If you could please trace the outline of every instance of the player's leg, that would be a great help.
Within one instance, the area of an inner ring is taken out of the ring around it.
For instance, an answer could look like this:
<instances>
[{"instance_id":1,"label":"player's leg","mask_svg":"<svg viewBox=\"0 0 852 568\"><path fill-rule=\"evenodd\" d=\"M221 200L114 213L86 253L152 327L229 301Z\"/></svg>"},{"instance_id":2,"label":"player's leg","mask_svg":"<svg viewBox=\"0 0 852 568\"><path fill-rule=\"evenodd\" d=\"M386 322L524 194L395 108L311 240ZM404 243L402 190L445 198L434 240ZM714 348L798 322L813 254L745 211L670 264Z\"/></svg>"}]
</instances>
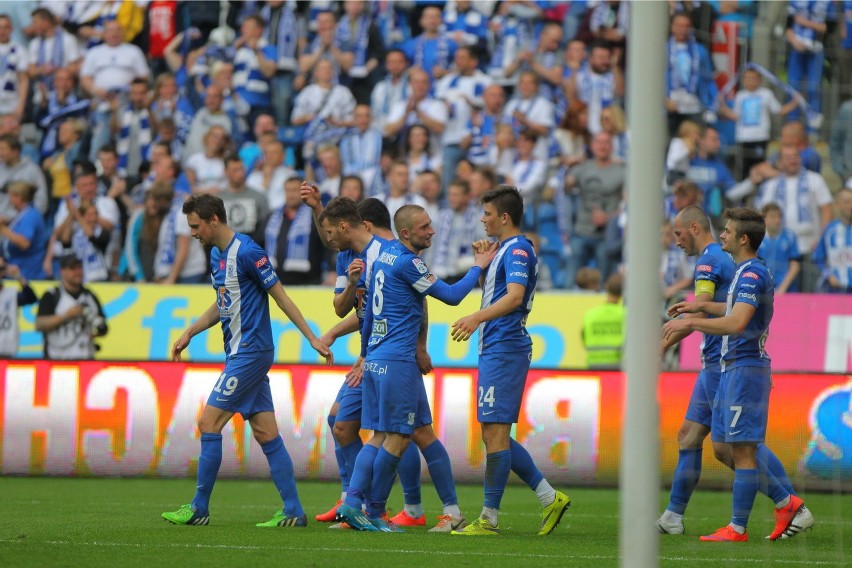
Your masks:
<instances>
[{"instance_id":1,"label":"player's leg","mask_svg":"<svg viewBox=\"0 0 852 568\"><path fill-rule=\"evenodd\" d=\"M541 471L537 467L528 451L519 443L510 437L511 470L534 491L542 507L542 525L538 534L543 535L551 534L560 521L562 516L570 505L570 497L552 487Z\"/></svg>"},{"instance_id":2,"label":"player's leg","mask_svg":"<svg viewBox=\"0 0 852 568\"><path fill-rule=\"evenodd\" d=\"M336 456L340 468L342 463L341 475L342 491L341 497L332 509L325 513L316 517L319 522L333 522L337 516L336 511L346 496L354 470L357 457L363 446L360 436L362 404L362 390L360 386L353 388L344 384L338 395L337 411L335 413L335 421L332 426L332 431L336 447Z\"/></svg>"},{"instance_id":3,"label":"player's leg","mask_svg":"<svg viewBox=\"0 0 852 568\"><path fill-rule=\"evenodd\" d=\"M410 443L403 454L398 467L399 478L404 498L404 508L398 514L391 518L391 522L400 526L425 526L425 518L422 505L421 486L420 480L422 464L420 451L416 443Z\"/></svg>"},{"instance_id":4,"label":"player's leg","mask_svg":"<svg viewBox=\"0 0 852 568\"><path fill-rule=\"evenodd\" d=\"M743 542L748 540L746 529L750 515L759 486L759 476L757 468L756 451L757 444L753 442L734 442L730 444L735 468L735 475L732 492L733 496L732 516L730 523L718 530L712 535L703 536L699 539L706 542ZM731 413L725 412L726 423L730 424ZM730 412L736 413L736 409Z\"/></svg>"},{"instance_id":5,"label":"player's leg","mask_svg":"<svg viewBox=\"0 0 852 568\"><path fill-rule=\"evenodd\" d=\"M426 460L429 473L438 495L442 503L442 514L437 525L429 531L434 532L448 532L462 528L467 524L459 506L451 463L449 455L443 443L436 437L431 422L431 412L421 408L421 416L428 417L429 423L416 428L412 436L412 440L417 446ZM423 404L428 404L425 389L422 385L421 400Z\"/></svg>"},{"instance_id":6,"label":"player's leg","mask_svg":"<svg viewBox=\"0 0 852 568\"><path fill-rule=\"evenodd\" d=\"M666 509L656 523L659 532L666 534L683 534L683 516L692 494L700 478L703 455L703 441L710 432L712 420L713 404L719 383L721 372L718 368L702 369L697 377L687 409L684 421L678 433L678 460L673 476L669 502Z\"/></svg>"},{"instance_id":7,"label":"player's leg","mask_svg":"<svg viewBox=\"0 0 852 568\"><path fill-rule=\"evenodd\" d=\"M296 486L292 460L279 433L273 411L261 411L251 415L248 419L255 439L263 450L269 464L271 477L281 497L283 504L283 509L276 512L272 519L266 522L257 524L258 527L307 527L307 519L299 498ZM271 404L271 393L268 400Z\"/></svg>"}]
</instances>

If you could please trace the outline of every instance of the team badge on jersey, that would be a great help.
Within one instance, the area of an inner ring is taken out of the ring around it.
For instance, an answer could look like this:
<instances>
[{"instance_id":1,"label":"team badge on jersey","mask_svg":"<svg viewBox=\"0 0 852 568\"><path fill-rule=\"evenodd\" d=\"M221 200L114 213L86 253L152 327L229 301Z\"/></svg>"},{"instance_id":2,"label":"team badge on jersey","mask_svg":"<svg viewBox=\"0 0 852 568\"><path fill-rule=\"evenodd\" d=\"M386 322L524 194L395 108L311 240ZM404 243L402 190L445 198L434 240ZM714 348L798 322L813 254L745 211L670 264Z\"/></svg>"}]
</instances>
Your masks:
<instances>
[{"instance_id":1,"label":"team badge on jersey","mask_svg":"<svg viewBox=\"0 0 852 568\"><path fill-rule=\"evenodd\" d=\"M414 257L413 262L419 273L423 274L427 274L428 270L428 268L424 262L419 258L415 258Z\"/></svg>"}]
</instances>

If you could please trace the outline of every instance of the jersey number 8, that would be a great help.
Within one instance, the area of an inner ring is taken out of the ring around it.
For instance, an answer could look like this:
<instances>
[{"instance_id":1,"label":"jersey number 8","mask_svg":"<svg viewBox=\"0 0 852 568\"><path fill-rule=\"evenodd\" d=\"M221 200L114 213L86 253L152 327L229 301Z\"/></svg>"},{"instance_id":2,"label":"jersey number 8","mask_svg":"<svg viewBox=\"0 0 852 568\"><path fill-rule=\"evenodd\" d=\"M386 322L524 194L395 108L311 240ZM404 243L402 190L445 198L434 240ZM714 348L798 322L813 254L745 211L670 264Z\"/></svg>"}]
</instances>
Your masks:
<instances>
[{"instance_id":1,"label":"jersey number 8","mask_svg":"<svg viewBox=\"0 0 852 568\"><path fill-rule=\"evenodd\" d=\"M383 287L385 276L382 270L380 270L375 275L374 288L372 295L372 308L373 314L377 316L381 314L383 307Z\"/></svg>"}]
</instances>

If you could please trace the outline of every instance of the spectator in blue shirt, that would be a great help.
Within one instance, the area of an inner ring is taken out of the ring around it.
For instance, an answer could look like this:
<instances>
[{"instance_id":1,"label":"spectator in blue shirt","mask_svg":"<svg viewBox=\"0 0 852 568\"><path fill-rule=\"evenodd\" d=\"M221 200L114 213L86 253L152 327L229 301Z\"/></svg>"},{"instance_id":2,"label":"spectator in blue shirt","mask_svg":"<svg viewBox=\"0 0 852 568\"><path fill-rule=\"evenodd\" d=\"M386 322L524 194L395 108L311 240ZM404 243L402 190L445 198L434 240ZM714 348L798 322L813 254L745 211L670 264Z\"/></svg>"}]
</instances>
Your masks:
<instances>
[{"instance_id":1,"label":"spectator in blue shirt","mask_svg":"<svg viewBox=\"0 0 852 568\"><path fill-rule=\"evenodd\" d=\"M776 203L772 202L764 206L761 212L763 214L766 226L766 234L758 250L758 256L764 259L774 278L776 296L788 292L798 292L799 288L797 278L801 268L801 254L799 250L797 236L789 229L783 227L783 213L781 207Z\"/></svg>"},{"instance_id":2,"label":"spectator in blue shirt","mask_svg":"<svg viewBox=\"0 0 852 568\"><path fill-rule=\"evenodd\" d=\"M733 176L723 160L719 155L721 148L721 141L718 131L712 127L704 127L697 144L695 156L691 158L686 177L700 187L703 193L704 207L711 219L719 220L724 212L724 195L735 183Z\"/></svg>"}]
</instances>

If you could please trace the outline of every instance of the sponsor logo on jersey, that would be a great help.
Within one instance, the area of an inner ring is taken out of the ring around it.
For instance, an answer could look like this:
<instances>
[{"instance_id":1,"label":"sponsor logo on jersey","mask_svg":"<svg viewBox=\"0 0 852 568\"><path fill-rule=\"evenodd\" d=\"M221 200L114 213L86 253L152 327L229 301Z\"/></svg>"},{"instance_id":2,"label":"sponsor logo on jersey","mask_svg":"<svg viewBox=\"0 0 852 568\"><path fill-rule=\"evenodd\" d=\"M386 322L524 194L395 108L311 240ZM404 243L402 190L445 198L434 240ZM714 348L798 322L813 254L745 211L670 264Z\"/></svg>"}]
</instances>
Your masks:
<instances>
[{"instance_id":1,"label":"sponsor logo on jersey","mask_svg":"<svg viewBox=\"0 0 852 568\"><path fill-rule=\"evenodd\" d=\"M270 274L264 278L263 283L264 284L266 284L273 280L276 276L276 274L274 273L272 273Z\"/></svg>"},{"instance_id":2,"label":"sponsor logo on jersey","mask_svg":"<svg viewBox=\"0 0 852 568\"><path fill-rule=\"evenodd\" d=\"M528 273L524 272L517 271L515 272L510 273L510 277L517 277L528 278Z\"/></svg>"},{"instance_id":3,"label":"sponsor logo on jersey","mask_svg":"<svg viewBox=\"0 0 852 568\"><path fill-rule=\"evenodd\" d=\"M262 267L267 264L268 264L268 258L265 256L255 262L255 265L258 269Z\"/></svg>"},{"instance_id":4,"label":"sponsor logo on jersey","mask_svg":"<svg viewBox=\"0 0 852 568\"><path fill-rule=\"evenodd\" d=\"M711 265L703 264L701 265L697 265L695 270L697 271L695 272L711 272L713 268L712 267Z\"/></svg>"},{"instance_id":5,"label":"sponsor logo on jersey","mask_svg":"<svg viewBox=\"0 0 852 568\"><path fill-rule=\"evenodd\" d=\"M386 252L382 252L378 259L378 262L384 263L392 266L397 258L397 255L390 254Z\"/></svg>"},{"instance_id":6,"label":"sponsor logo on jersey","mask_svg":"<svg viewBox=\"0 0 852 568\"><path fill-rule=\"evenodd\" d=\"M749 278L757 280L759 278L758 274L750 271L742 274L742 278Z\"/></svg>"},{"instance_id":7,"label":"sponsor logo on jersey","mask_svg":"<svg viewBox=\"0 0 852 568\"><path fill-rule=\"evenodd\" d=\"M740 292L738 295L739 298L752 300L753 302L757 302L757 298L756 294L750 293Z\"/></svg>"},{"instance_id":8,"label":"sponsor logo on jersey","mask_svg":"<svg viewBox=\"0 0 852 568\"><path fill-rule=\"evenodd\" d=\"M415 257L413 260L413 264L417 269L419 273L423 274L427 274L428 272L428 268L424 262L419 258Z\"/></svg>"},{"instance_id":9,"label":"sponsor logo on jersey","mask_svg":"<svg viewBox=\"0 0 852 568\"><path fill-rule=\"evenodd\" d=\"M528 258L529 257L528 253L524 249L518 248L512 250L512 254L515 255L526 257Z\"/></svg>"},{"instance_id":10,"label":"sponsor logo on jersey","mask_svg":"<svg viewBox=\"0 0 852 568\"><path fill-rule=\"evenodd\" d=\"M753 284L747 283L742 283L741 286L743 288L755 289L757 285Z\"/></svg>"},{"instance_id":11,"label":"sponsor logo on jersey","mask_svg":"<svg viewBox=\"0 0 852 568\"><path fill-rule=\"evenodd\" d=\"M387 320L375 320L373 323L372 335L381 337L387 335Z\"/></svg>"},{"instance_id":12,"label":"sponsor logo on jersey","mask_svg":"<svg viewBox=\"0 0 852 568\"><path fill-rule=\"evenodd\" d=\"M222 258L219 262L219 266L218 268L219 270L223 270L225 269L226 261L223 259Z\"/></svg>"}]
</instances>

